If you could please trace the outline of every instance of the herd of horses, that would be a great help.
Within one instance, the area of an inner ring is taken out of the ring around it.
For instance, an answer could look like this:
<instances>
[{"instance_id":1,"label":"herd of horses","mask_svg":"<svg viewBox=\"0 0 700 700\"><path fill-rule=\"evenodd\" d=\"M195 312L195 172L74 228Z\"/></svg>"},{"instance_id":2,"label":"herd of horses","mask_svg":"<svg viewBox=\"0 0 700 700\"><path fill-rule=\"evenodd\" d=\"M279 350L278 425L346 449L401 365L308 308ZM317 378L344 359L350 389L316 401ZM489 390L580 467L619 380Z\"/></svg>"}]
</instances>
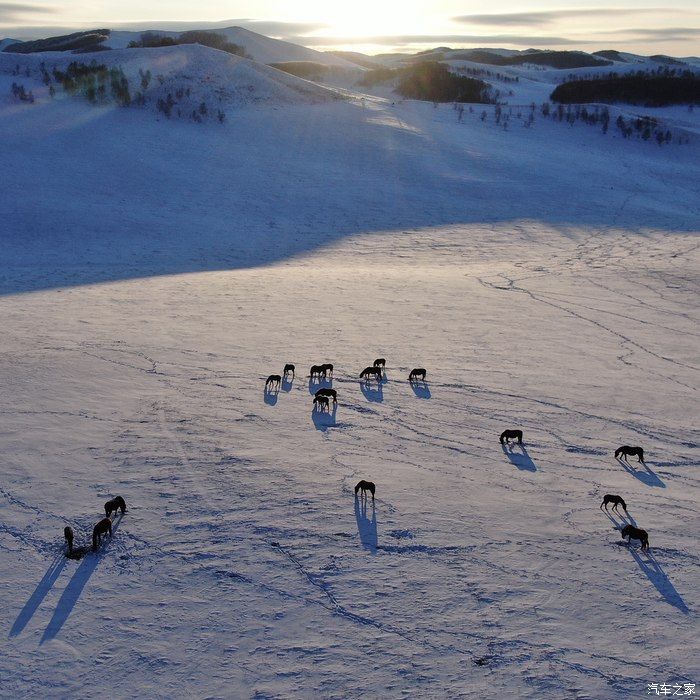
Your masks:
<instances>
[{"instance_id":1,"label":"herd of horses","mask_svg":"<svg viewBox=\"0 0 700 700\"><path fill-rule=\"evenodd\" d=\"M316 390L313 401L313 411L330 411L330 401L337 405L337 393L335 389L324 387ZM385 373L386 358L379 358L360 372L359 378L367 382L374 378L381 383ZM647 550L649 546L648 533L628 523L621 531L622 538L640 540L642 550ZM295 378L295 364L286 364L282 375L270 374L265 383L265 392L279 388L282 381L290 375ZM639 462L644 464L644 452L641 447L624 445L615 450L614 458L627 462L629 456L636 456ZM309 373L310 381L333 379L334 364L324 364L312 365ZM502 445L515 441L521 446L523 441L523 431L519 429L505 429L498 438ZM613 503L612 510L618 513L618 506L622 504L623 510L627 513L626 503L620 495L606 494L599 508L608 510L608 504ZM371 493L373 502L376 488L373 482L362 480L355 486L355 498L359 491L365 499L367 492ZM409 374L409 382L426 382L426 368L414 368Z\"/></svg>"},{"instance_id":2,"label":"herd of horses","mask_svg":"<svg viewBox=\"0 0 700 700\"><path fill-rule=\"evenodd\" d=\"M112 535L112 513L116 515L120 510L123 515L126 511L126 502L122 496L117 496L104 503L105 517L96 523L93 529L92 540L92 550L96 551L100 545L103 536ZM73 559L81 559L87 551L86 547L74 548L74 541L75 537L73 529L69 526L64 527L64 535L67 545L67 557Z\"/></svg>"}]
</instances>

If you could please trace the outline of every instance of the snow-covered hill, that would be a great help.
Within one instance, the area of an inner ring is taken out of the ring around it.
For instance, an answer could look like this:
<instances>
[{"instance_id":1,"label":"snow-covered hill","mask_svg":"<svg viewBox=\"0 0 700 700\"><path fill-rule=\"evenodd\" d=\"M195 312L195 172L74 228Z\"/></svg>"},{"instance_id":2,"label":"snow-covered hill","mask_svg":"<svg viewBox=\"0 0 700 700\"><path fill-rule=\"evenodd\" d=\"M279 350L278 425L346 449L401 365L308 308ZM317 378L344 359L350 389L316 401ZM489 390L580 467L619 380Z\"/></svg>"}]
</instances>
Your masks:
<instances>
[{"instance_id":1,"label":"snow-covered hill","mask_svg":"<svg viewBox=\"0 0 700 700\"><path fill-rule=\"evenodd\" d=\"M698 551L698 256L700 160L697 143L659 147L545 120L506 131L468 111L460 123L452 107L361 97L326 102L325 90L261 66L200 47L98 53L135 76L145 65L168 81L237 94L239 74L271 99L230 112L224 125L160 120L142 110L92 106L80 99L38 99L33 105L8 98L13 72L0 73L2 168L0 244L0 695L11 697L376 697L646 698L648 683L694 683L700 677ZM107 499L120 493L129 506L104 549L77 562L63 557L62 528L70 524L84 544ZM632 520L650 532L650 553L620 542L621 517L598 509L604 493L622 494ZM313 413L308 367L334 361L338 411ZM385 383L359 384L358 371L381 355L388 359ZM295 362L298 376L277 393L264 394L264 378ZM643 445L648 464L617 462L612 451L621 444ZM377 483L377 502L355 502L352 488L361 477ZM501 447L497 435L514 426L525 430L525 446ZM427 383L408 384L408 370L427 368ZM49 64L75 56L22 57ZM314 104L298 96L298 84L309 85Z\"/></svg>"},{"instance_id":2,"label":"snow-covered hill","mask_svg":"<svg viewBox=\"0 0 700 700\"><path fill-rule=\"evenodd\" d=\"M356 64L328 53L318 51L292 43L268 37L241 27L228 27L210 31L224 36L231 42L243 47L248 55L255 61L266 64L295 61L308 61L330 66L346 68L357 68ZM114 48L125 48L132 41L140 39L142 32L114 30L104 45ZM176 38L181 32L163 31L156 29L151 30L165 36Z\"/></svg>"}]
</instances>

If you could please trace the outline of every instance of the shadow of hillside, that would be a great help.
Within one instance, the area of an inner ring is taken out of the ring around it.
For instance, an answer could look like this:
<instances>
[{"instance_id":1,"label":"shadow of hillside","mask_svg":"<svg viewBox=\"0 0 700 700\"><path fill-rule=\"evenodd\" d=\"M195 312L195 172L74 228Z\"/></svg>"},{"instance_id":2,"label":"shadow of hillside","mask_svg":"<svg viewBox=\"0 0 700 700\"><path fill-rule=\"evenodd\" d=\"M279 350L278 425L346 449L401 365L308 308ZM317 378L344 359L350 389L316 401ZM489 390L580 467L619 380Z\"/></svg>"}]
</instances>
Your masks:
<instances>
[{"instance_id":1,"label":"shadow of hillside","mask_svg":"<svg viewBox=\"0 0 700 700\"><path fill-rule=\"evenodd\" d=\"M679 167L671 157L644 146L630 145L625 159L612 158L596 134L575 169L562 139L527 141L527 135L482 131L437 120L430 105L405 104L400 115L389 107L378 115L350 104L241 110L223 126L199 125L177 120L158 121L150 111L93 109L70 99L4 114L0 106L0 130L6 186L0 195L3 217L0 238L4 263L0 272L0 294L171 274L264 266L326 246L348 236L381 231L531 220L562 229L572 226L607 227L613 219L618 229L660 226L666 230L689 231L700 229L698 211L684 207L692 196L688 178L638 179L635 207L622 207L624 198L616 186L651 157L660 173ZM612 186L600 186L601 171Z\"/></svg>"}]
</instances>

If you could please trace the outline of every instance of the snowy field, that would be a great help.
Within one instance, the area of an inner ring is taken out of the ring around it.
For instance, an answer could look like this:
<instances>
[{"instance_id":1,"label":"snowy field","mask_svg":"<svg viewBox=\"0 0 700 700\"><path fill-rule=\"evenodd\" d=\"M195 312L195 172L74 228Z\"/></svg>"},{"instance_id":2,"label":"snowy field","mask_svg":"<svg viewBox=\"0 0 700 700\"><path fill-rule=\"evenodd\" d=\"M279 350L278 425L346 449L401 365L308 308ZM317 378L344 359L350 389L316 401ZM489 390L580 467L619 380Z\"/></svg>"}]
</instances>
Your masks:
<instances>
[{"instance_id":1,"label":"snowy field","mask_svg":"<svg viewBox=\"0 0 700 700\"><path fill-rule=\"evenodd\" d=\"M697 416L700 175L698 145L659 147L550 123L503 133L471 116L459 125L450 107L369 100L240 109L222 125L156 121L152 113L93 107L71 100L29 105L0 104L2 154L0 298L0 696L5 697L379 697L646 698L648 682L699 683L700 537ZM129 507L105 548L78 561L65 560L61 534L68 523L85 543L105 501L120 493ZM333 361L340 404L331 415L312 413L308 367ZM620 543L619 518L598 508L606 492L624 496L631 520L650 532L649 554ZM288 362L297 364L297 378L272 397L263 393L264 379ZM361 386L356 375L379 355L388 358L386 383ZM648 464L620 464L612 453L620 444L643 445ZM361 477L377 483L377 503L361 507L351 491ZM510 426L524 429L524 448L502 449L497 436ZM428 368L425 386L406 382L411 367Z\"/></svg>"}]
</instances>

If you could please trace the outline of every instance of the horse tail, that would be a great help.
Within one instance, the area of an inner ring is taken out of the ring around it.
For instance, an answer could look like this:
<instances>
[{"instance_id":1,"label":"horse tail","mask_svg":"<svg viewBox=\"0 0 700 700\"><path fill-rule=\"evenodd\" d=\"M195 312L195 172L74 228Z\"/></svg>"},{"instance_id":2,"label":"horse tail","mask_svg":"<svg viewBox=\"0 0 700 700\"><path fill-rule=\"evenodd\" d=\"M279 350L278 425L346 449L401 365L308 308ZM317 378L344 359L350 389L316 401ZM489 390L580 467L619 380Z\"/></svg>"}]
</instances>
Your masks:
<instances>
[{"instance_id":1,"label":"horse tail","mask_svg":"<svg viewBox=\"0 0 700 700\"><path fill-rule=\"evenodd\" d=\"M355 494L357 494L360 488L360 483L359 481L357 485L356 485L354 490Z\"/></svg>"},{"instance_id":2,"label":"horse tail","mask_svg":"<svg viewBox=\"0 0 700 700\"><path fill-rule=\"evenodd\" d=\"M626 513L627 510L626 505L626 504L624 500L625 499L620 498L620 502L622 506Z\"/></svg>"}]
</instances>

